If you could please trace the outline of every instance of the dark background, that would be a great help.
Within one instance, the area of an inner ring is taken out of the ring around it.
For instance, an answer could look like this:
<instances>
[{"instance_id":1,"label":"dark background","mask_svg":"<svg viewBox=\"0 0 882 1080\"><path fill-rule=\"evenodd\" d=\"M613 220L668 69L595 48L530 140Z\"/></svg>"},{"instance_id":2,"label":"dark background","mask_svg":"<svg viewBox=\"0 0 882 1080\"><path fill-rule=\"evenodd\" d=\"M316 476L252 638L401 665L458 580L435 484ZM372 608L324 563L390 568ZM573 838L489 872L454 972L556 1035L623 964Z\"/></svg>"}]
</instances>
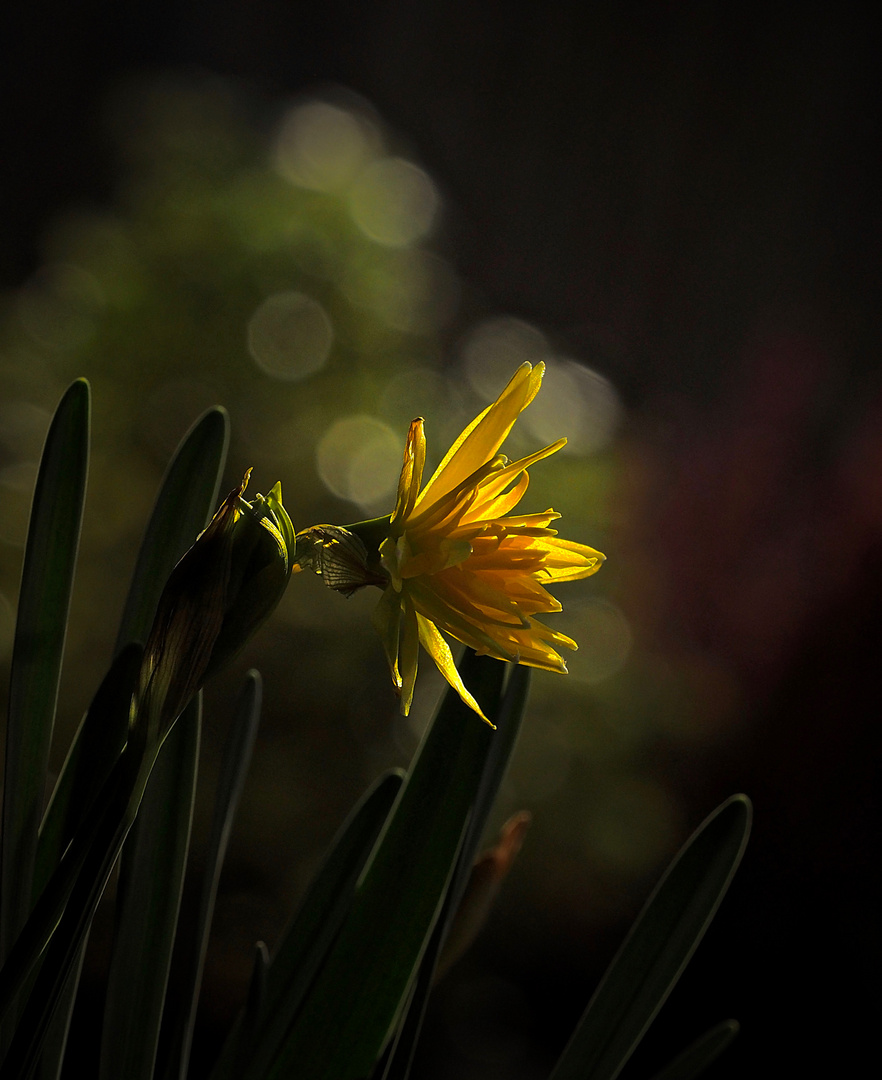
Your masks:
<instances>
[{"instance_id":1,"label":"dark background","mask_svg":"<svg viewBox=\"0 0 882 1080\"><path fill-rule=\"evenodd\" d=\"M67 6L38 3L4 15L0 138L0 285L13 289L39 265L42 228L60 207L110 197L114 166L97 117L109 86L132 71L194 66L237 79L268 98L335 81L362 93L417 151L448 199L450 240L461 275L484 302L552 325L616 384L629 409L629 424L654 457L656 485L642 505L638 537L667 564L667 587L656 594L652 620L659 634L673 624L690 649L722 655L739 675L750 725L718 752L668 765L681 783L691 825L733 790L752 795L757 820L746 860L717 920L634 1065L644 1075L706 1027L730 1014L742 1021L742 1035L711 1075L847 1073L861 1061L879 1017L878 863L879 649L882 626L882 401L879 372L879 198L876 172L878 39L851 5L598 4L514 5L476 1L301 4L276 0L102 5L91 0ZM625 924L585 948L562 935L521 979L534 1012L535 1041L551 1058L563 1043ZM430 1021L424 1075L435 1076L431 1053L450 1053L441 1024Z\"/></svg>"}]
</instances>

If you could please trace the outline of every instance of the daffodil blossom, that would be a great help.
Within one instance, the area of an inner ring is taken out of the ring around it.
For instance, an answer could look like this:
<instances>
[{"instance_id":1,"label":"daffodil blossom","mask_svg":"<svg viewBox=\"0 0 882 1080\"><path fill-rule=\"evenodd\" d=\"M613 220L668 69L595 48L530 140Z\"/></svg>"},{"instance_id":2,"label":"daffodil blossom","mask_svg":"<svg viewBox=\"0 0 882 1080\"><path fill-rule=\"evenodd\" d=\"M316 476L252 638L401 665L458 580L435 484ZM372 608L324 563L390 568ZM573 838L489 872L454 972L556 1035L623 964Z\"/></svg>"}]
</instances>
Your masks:
<instances>
[{"instance_id":1,"label":"daffodil blossom","mask_svg":"<svg viewBox=\"0 0 882 1080\"><path fill-rule=\"evenodd\" d=\"M478 704L461 680L443 632L484 655L563 673L567 667L554 647L577 648L573 640L538 621L534 615L561 610L561 605L544 586L583 578L597 571L605 557L593 548L559 538L549 524L560 516L552 510L534 514L511 514L528 488L528 467L562 449L565 438L513 463L498 451L520 413L528 406L540 388L545 365L522 364L501 395L464 430L421 491L426 449L423 418L414 419L408 432L396 503L378 550L387 583L374 616L401 699L401 711L407 715L412 702L421 643L450 685L456 689L463 701L486 720Z\"/></svg>"}]
</instances>

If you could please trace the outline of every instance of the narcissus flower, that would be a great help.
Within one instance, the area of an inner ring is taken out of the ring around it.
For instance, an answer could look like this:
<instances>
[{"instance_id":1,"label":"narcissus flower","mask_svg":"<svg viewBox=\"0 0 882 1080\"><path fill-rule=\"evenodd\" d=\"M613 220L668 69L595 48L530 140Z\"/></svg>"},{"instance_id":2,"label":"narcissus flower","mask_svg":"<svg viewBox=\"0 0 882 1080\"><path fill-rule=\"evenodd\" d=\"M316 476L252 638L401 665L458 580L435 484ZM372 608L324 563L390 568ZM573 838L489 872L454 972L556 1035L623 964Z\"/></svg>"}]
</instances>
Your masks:
<instances>
[{"instance_id":1,"label":"narcissus flower","mask_svg":"<svg viewBox=\"0 0 882 1080\"><path fill-rule=\"evenodd\" d=\"M512 514L529 485L528 467L564 447L565 438L513 463L498 451L520 413L528 406L540 388L545 365L522 365L499 397L464 430L421 491L426 449L423 418L414 419L408 432L395 509L392 516L339 529L330 548L315 529L298 535L298 559L301 537L312 537L312 564L319 573L344 574L347 590L363 584L381 584L384 590L374 616L401 699L402 712L407 714L412 703L420 643L464 702L486 720L476 700L462 683L444 633L484 655L558 672L567 670L555 647L577 648L574 640L536 620L536 614L561 610L561 605L544 587L585 577L597 571L605 556L590 547L559 538L550 523L561 516L550 509L538 514Z\"/></svg>"},{"instance_id":2,"label":"narcissus flower","mask_svg":"<svg viewBox=\"0 0 882 1080\"><path fill-rule=\"evenodd\" d=\"M251 503L242 498L250 476L250 469L239 486L229 494L210 522L173 569L161 595L144 654L139 691L140 709L155 739L163 739L185 706L209 675L236 652L278 604L292 572L295 540L293 525L282 503L279 483L267 496L257 495Z\"/></svg>"}]
</instances>

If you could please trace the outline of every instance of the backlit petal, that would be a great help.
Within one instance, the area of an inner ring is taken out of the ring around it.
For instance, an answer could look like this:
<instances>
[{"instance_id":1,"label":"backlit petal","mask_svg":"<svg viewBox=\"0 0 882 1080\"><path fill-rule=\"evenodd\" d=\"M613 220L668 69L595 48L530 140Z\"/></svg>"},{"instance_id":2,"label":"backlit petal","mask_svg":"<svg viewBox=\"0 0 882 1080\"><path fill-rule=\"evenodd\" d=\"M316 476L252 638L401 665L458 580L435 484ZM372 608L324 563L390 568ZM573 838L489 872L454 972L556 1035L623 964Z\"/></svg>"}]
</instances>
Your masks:
<instances>
[{"instance_id":1,"label":"backlit petal","mask_svg":"<svg viewBox=\"0 0 882 1080\"><path fill-rule=\"evenodd\" d=\"M457 692L464 703L474 711L492 727L496 728L485 715L474 697L466 688L456 667L450 648L434 624L424 617L417 614L420 641L435 663L442 675L453 689Z\"/></svg>"},{"instance_id":2,"label":"backlit petal","mask_svg":"<svg viewBox=\"0 0 882 1080\"><path fill-rule=\"evenodd\" d=\"M399 667L401 679L401 713L407 717L411 708L418 666L419 641L418 616L412 604L405 602L399 656Z\"/></svg>"},{"instance_id":3,"label":"backlit petal","mask_svg":"<svg viewBox=\"0 0 882 1080\"><path fill-rule=\"evenodd\" d=\"M398 662L401 616L401 604L399 594L392 588L386 588L372 615L372 622L380 637L389 663L394 685L399 691L403 685Z\"/></svg>"},{"instance_id":4,"label":"backlit petal","mask_svg":"<svg viewBox=\"0 0 882 1080\"><path fill-rule=\"evenodd\" d=\"M533 367L526 362L517 371L499 398L479 415L462 433L447 453L418 499L417 506L424 504L429 498L438 499L454 488L477 468L495 455L520 413L532 401L539 389L544 371L544 364L540 363Z\"/></svg>"},{"instance_id":5,"label":"backlit petal","mask_svg":"<svg viewBox=\"0 0 882 1080\"><path fill-rule=\"evenodd\" d=\"M402 469L399 480L396 506L390 521L390 527L394 527L398 522L403 521L410 515L418 496L425 461L426 449L423 418L418 417L411 422L406 442Z\"/></svg>"}]
</instances>

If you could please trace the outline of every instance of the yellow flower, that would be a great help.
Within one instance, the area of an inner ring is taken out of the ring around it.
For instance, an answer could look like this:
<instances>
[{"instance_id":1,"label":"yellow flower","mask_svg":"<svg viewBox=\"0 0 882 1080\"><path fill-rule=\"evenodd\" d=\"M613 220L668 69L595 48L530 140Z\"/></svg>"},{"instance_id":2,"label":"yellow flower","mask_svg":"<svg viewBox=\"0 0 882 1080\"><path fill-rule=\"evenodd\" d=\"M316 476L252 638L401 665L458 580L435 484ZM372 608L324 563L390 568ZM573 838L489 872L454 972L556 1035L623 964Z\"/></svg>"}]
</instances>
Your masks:
<instances>
[{"instance_id":1,"label":"yellow flower","mask_svg":"<svg viewBox=\"0 0 882 1080\"><path fill-rule=\"evenodd\" d=\"M561 610L561 605L543 586L585 577L597 571L605 556L590 547L559 538L549 524L560 516L551 509L539 514L511 514L529 486L528 467L564 447L565 438L513 463L497 452L521 412L530 404L540 387L545 365L522 364L501 395L462 432L424 488L420 488L427 449L422 418L414 419L408 433L396 504L379 547L380 565L389 579L374 615L401 699L401 710L406 716L412 703L420 642L462 700L486 720L476 700L464 686L442 631L481 654L562 673L567 668L554 646L577 647L571 639L539 622L534 615ZM350 530L366 540L377 521Z\"/></svg>"}]
</instances>

